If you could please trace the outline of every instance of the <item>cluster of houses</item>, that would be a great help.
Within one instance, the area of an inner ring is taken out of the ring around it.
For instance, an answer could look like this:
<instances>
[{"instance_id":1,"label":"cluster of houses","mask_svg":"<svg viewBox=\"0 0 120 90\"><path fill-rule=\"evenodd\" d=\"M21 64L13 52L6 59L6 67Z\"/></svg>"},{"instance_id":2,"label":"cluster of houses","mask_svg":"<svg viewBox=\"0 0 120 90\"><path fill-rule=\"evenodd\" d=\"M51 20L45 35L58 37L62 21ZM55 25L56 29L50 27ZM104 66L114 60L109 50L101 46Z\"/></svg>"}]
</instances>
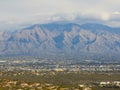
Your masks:
<instances>
[{"instance_id":1,"label":"cluster of houses","mask_svg":"<svg viewBox=\"0 0 120 90\"><path fill-rule=\"evenodd\" d=\"M80 89L85 90L92 90L92 86L85 85L83 84L84 85L79 85Z\"/></svg>"},{"instance_id":2,"label":"cluster of houses","mask_svg":"<svg viewBox=\"0 0 120 90\"><path fill-rule=\"evenodd\" d=\"M50 90L57 90L58 86L55 86L51 84L47 84L37 83L29 83L25 82L13 81L5 81L1 83L0 84L0 88L7 88L9 90L47 90L45 89Z\"/></svg>"},{"instance_id":3,"label":"cluster of houses","mask_svg":"<svg viewBox=\"0 0 120 90\"><path fill-rule=\"evenodd\" d=\"M120 81L112 81L114 82L106 81L107 82L103 81L101 82L97 82L93 84L100 86L101 87L116 87L120 88Z\"/></svg>"},{"instance_id":4,"label":"cluster of houses","mask_svg":"<svg viewBox=\"0 0 120 90\"><path fill-rule=\"evenodd\" d=\"M38 83L30 83L32 84L24 82L12 81L5 81L2 83L0 83L0 88L4 88L2 89L7 88L7 90L82 90L80 89L85 90L92 90L91 87L85 86L86 85L82 86L78 86L77 88L75 87L71 87L71 89L68 87L64 87L56 86L52 84L48 84Z\"/></svg>"},{"instance_id":5,"label":"cluster of houses","mask_svg":"<svg viewBox=\"0 0 120 90\"><path fill-rule=\"evenodd\" d=\"M8 90L28 90L26 89L31 90L70 90L68 87L64 87L56 86L52 84L47 84L43 83L45 84L41 83L29 83L25 82L13 81L4 80L1 84L0 82L0 88L8 88ZM115 87L120 88L120 81L112 81L114 82L106 81L107 82L101 81L103 82L95 82L94 85L87 85L83 84L79 85L78 86L77 88L73 87L72 88L71 90L93 90L92 88L96 86L103 87L109 87L110 89L110 87L114 88L112 87L117 88Z\"/></svg>"},{"instance_id":6,"label":"cluster of houses","mask_svg":"<svg viewBox=\"0 0 120 90\"><path fill-rule=\"evenodd\" d=\"M0 60L0 70L9 71L23 70L30 71L34 70L45 71L76 71L74 72L81 71L90 71L97 72L95 71L104 72L111 72L115 71L120 72L120 64L118 63L119 64L113 63L108 64L106 63L102 63L104 64L99 63L93 64L95 63L91 64L93 63L89 64L84 64L77 62L79 63L75 62L77 63L71 63L73 62L68 60L67 63L65 59L65 61L58 60L60 61L56 61L52 60L54 61L44 60L36 60L32 59L34 60L12 60L10 61ZM88 61L87 59L86 61L90 63L89 59Z\"/></svg>"}]
</instances>

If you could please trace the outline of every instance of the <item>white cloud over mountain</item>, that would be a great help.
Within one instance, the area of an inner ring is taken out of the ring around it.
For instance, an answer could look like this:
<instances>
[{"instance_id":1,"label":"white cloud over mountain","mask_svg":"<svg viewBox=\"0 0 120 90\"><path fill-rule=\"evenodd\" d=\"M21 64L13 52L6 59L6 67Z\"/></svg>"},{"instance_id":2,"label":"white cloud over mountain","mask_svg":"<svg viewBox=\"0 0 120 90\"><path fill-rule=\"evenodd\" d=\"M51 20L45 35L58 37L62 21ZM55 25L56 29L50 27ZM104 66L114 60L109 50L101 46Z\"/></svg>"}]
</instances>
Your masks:
<instances>
[{"instance_id":1,"label":"white cloud over mountain","mask_svg":"<svg viewBox=\"0 0 120 90\"><path fill-rule=\"evenodd\" d=\"M85 20L91 19L96 20L96 19L102 21L110 23L112 21L113 22L119 23L118 20L120 20L120 9L119 11L120 5L120 0L0 0L0 22L4 21L19 22L24 22L35 21L36 19L40 21L50 21L64 20L73 20L79 17L84 19Z\"/></svg>"}]
</instances>

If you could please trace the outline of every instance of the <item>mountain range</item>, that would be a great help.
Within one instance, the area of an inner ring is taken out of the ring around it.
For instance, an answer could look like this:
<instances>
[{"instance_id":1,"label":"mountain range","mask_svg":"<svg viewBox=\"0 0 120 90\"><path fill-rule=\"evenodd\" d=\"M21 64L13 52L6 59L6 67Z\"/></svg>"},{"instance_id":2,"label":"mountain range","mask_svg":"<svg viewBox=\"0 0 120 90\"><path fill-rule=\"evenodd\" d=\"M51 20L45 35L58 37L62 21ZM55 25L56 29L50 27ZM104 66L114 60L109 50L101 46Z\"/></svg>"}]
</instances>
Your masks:
<instances>
[{"instance_id":1,"label":"mountain range","mask_svg":"<svg viewBox=\"0 0 120 90\"><path fill-rule=\"evenodd\" d=\"M76 59L76 60L80 59L84 59L103 60L116 60L120 61L120 27L111 27L106 25L100 24L90 23L86 23L81 25L74 23L49 23L47 24L35 24L25 28L19 30L13 31L1 31L0 34L0 57L5 57L24 56L38 57L49 58L62 57L68 59Z\"/></svg>"}]
</instances>

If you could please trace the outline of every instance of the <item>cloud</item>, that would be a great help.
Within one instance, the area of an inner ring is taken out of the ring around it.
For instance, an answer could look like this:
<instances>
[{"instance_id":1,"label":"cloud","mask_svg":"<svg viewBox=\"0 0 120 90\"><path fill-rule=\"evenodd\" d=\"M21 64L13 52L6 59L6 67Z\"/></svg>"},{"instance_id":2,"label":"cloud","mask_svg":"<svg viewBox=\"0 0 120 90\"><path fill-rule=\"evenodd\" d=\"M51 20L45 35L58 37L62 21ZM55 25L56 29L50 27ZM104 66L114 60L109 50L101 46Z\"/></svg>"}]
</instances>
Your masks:
<instances>
[{"instance_id":1,"label":"cloud","mask_svg":"<svg viewBox=\"0 0 120 90\"><path fill-rule=\"evenodd\" d=\"M103 21L104 19L105 21L110 19L110 15L107 13L102 13L101 17Z\"/></svg>"},{"instance_id":2,"label":"cloud","mask_svg":"<svg viewBox=\"0 0 120 90\"><path fill-rule=\"evenodd\" d=\"M120 15L120 12L118 11L113 12L112 14L116 15Z\"/></svg>"},{"instance_id":3,"label":"cloud","mask_svg":"<svg viewBox=\"0 0 120 90\"><path fill-rule=\"evenodd\" d=\"M102 21L115 21L120 18L120 10L119 12L120 4L120 0L0 0L0 21L20 21L22 22L27 21L31 21L35 19L37 19L43 21L45 17L45 20L62 20L64 19L69 20L73 20L79 17L84 19L85 20L97 20L95 19Z\"/></svg>"}]
</instances>

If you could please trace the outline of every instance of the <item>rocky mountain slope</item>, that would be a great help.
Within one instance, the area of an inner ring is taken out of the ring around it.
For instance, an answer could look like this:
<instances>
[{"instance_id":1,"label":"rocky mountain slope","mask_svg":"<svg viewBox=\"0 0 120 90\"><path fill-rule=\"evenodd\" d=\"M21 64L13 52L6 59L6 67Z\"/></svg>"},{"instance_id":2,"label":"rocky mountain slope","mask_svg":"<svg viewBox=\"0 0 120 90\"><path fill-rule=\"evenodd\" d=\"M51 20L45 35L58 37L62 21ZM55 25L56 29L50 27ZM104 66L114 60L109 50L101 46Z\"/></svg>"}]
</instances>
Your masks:
<instances>
[{"instance_id":1,"label":"rocky mountain slope","mask_svg":"<svg viewBox=\"0 0 120 90\"><path fill-rule=\"evenodd\" d=\"M120 56L120 28L113 28L105 25L99 24L91 24L89 23L81 25L76 24L72 23L64 24L50 23L48 24L37 24L24 29L12 32L0 32L0 56L17 56L21 55L26 56L26 55L42 57L43 56L47 57L52 56L58 56L56 55L62 56L60 55L64 56L77 58L78 57L83 57L86 59L96 59L96 56L99 60L99 58L104 59L115 59L119 60Z\"/></svg>"}]
</instances>

